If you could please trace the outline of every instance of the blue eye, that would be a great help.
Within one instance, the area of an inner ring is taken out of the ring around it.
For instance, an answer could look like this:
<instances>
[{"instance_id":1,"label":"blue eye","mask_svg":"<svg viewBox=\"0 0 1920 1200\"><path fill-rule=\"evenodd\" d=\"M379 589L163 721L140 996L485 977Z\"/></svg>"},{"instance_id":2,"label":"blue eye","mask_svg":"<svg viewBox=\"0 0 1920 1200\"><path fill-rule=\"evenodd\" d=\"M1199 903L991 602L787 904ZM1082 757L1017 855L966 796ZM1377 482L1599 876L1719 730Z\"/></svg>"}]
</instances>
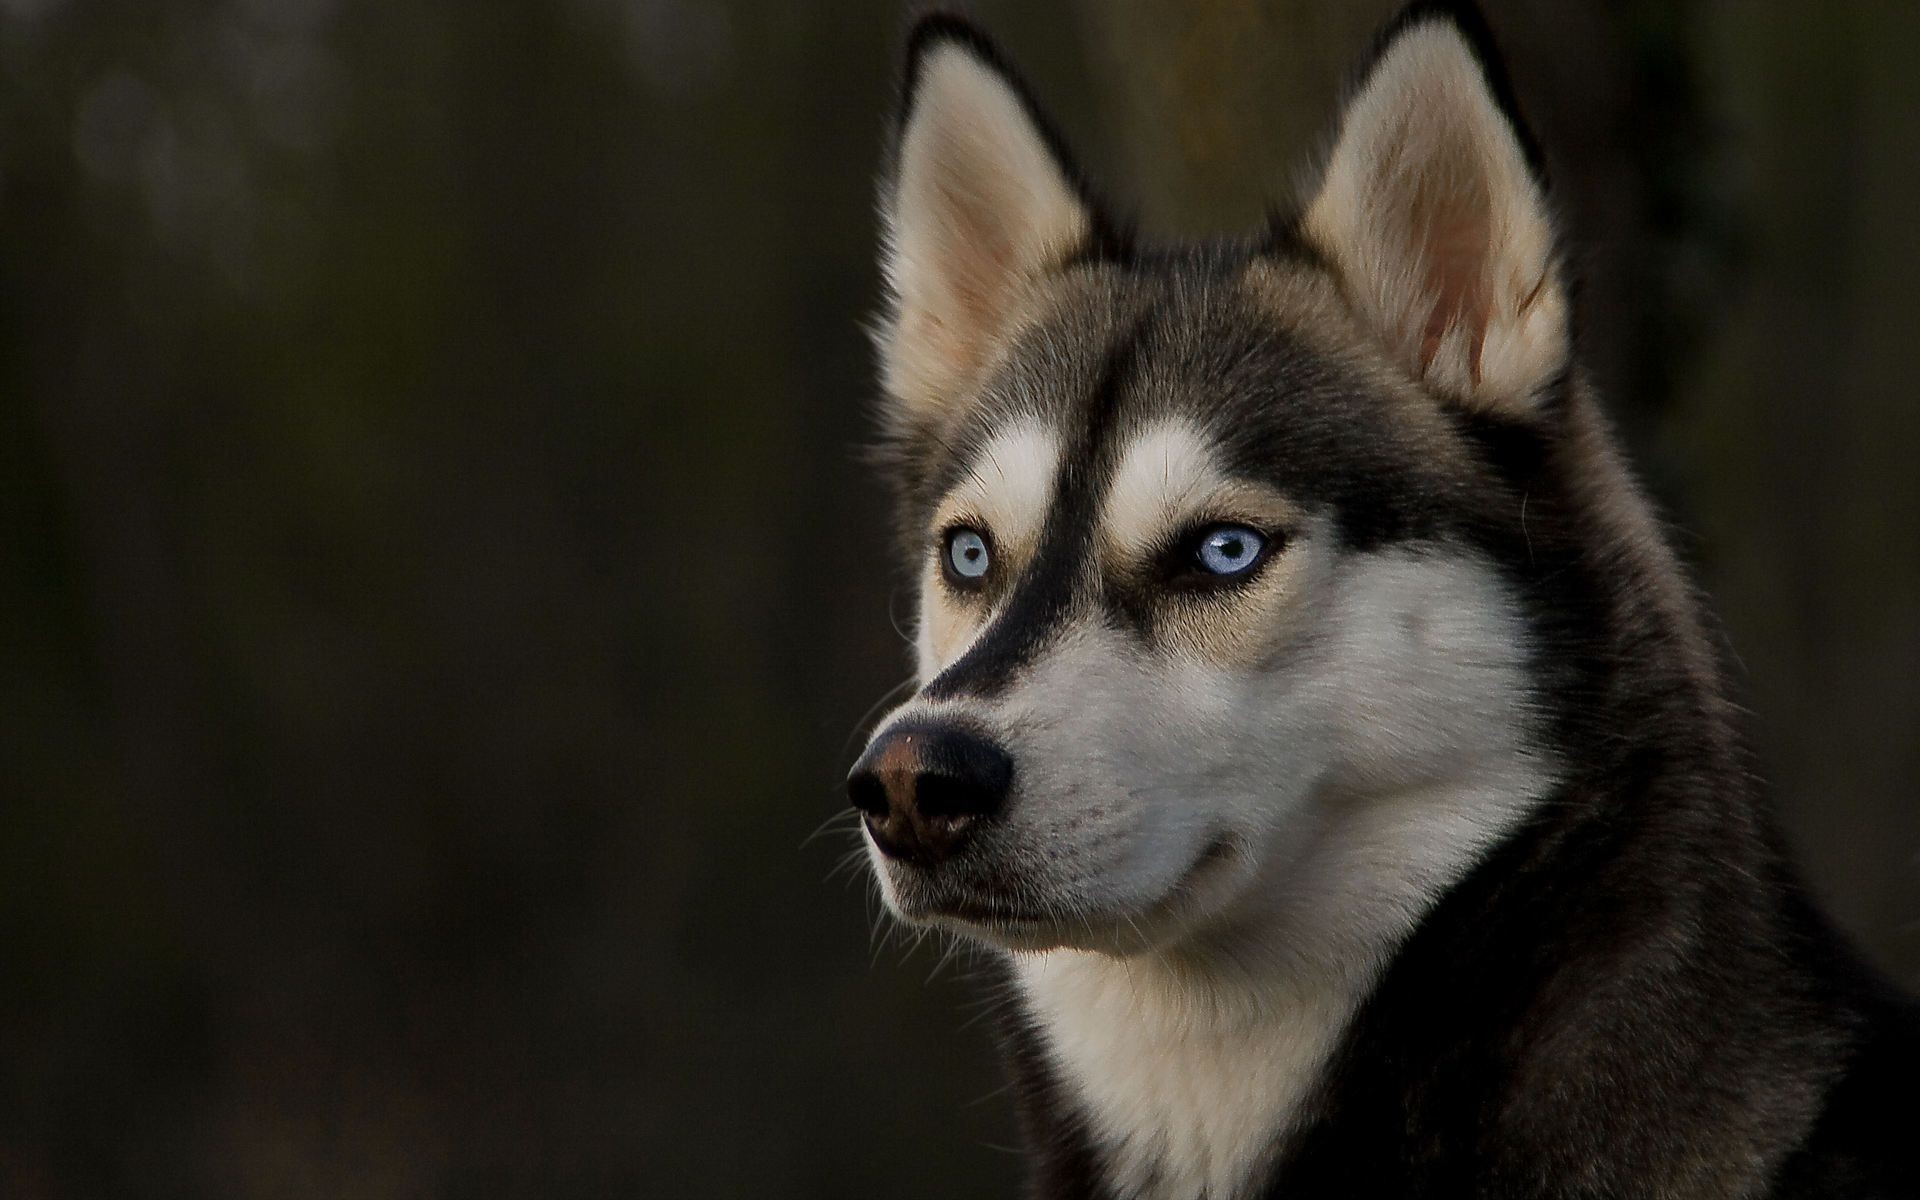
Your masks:
<instances>
[{"instance_id":1,"label":"blue eye","mask_svg":"<svg viewBox=\"0 0 1920 1200\"><path fill-rule=\"evenodd\" d=\"M1268 541L1262 534L1246 526L1234 524L1223 524L1210 527L1203 532L1194 554L1200 568L1214 575L1224 577L1242 574L1259 562Z\"/></svg>"},{"instance_id":2,"label":"blue eye","mask_svg":"<svg viewBox=\"0 0 1920 1200\"><path fill-rule=\"evenodd\" d=\"M972 528L960 527L948 532L946 544L946 564L951 575L964 582L981 580L991 567L991 554L984 535Z\"/></svg>"}]
</instances>

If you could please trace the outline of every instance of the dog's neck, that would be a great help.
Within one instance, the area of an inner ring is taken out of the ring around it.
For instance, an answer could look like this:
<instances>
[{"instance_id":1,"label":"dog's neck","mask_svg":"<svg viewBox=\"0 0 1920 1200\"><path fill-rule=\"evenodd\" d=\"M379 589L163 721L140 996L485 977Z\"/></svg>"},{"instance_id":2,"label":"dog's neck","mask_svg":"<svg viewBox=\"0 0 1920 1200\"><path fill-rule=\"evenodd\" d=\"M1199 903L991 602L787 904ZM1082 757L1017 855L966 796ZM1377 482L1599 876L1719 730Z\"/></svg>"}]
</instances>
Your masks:
<instances>
[{"instance_id":1,"label":"dog's neck","mask_svg":"<svg viewBox=\"0 0 1920 1200\"><path fill-rule=\"evenodd\" d=\"M1018 969L1031 1007L1068 1094L1086 1111L1087 1133L1116 1194L1142 1196L1235 1196L1268 1161L1275 1143L1322 1070L1354 1005L1354 991L1335 980L1305 981L1286 994L1258 995L1240 987L1211 989L1187 967L1160 960L1120 961L1081 951L1061 951L1024 961Z\"/></svg>"},{"instance_id":2,"label":"dog's neck","mask_svg":"<svg viewBox=\"0 0 1920 1200\"><path fill-rule=\"evenodd\" d=\"M1117 960L1091 952L1066 950L1023 958L1015 968L1065 1098L1083 1110L1087 1137L1114 1194L1145 1197L1237 1196L1262 1172L1337 1042L1364 986L1357 980L1324 977L1278 978L1265 990L1233 972L1220 984L1206 965L1159 955Z\"/></svg>"},{"instance_id":3,"label":"dog's neck","mask_svg":"<svg viewBox=\"0 0 1920 1200\"><path fill-rule=\"evenodd\" d=\"M1013 970L1063 1100L1078 1107L1102 1173L1116 1194L1143 1197L1241 1196L1260 1179L1310 1098L1350 1020L1395 950L1439 896L1524 818L1549 785L1536 762L1517 757L1483 767L1470 777L1388 795L1323 797L1301 853L1274 868L1228 921L1165 951L1122 959L1077 949L1018 956Z\"/></svg>"}]
</instances>

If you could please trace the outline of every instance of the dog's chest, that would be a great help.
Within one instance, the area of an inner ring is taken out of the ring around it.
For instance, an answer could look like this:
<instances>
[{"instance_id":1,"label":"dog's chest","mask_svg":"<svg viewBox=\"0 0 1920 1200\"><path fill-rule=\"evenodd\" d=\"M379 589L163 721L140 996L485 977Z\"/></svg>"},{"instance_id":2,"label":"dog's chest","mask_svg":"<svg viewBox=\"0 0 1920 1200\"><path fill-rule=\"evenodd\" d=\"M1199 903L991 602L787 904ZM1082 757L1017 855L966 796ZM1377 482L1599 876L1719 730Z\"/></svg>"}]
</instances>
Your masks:
<instances>
[{"instance_id":1,"label":"dog's chest","mask_svg":"<svg viewBox=\"0 0 1920 1200\"><path fill-rule=\"evenodd\" d=\"M1109 1184L1117 1194L1147 1200L1225 1200L1244 1195L1262 1174L1331 1053L1351 1010L1345 988L1306 986L1242 1004L1157 976L1156 969L1073 952L1056 952L1021 963L1020 977L1052 1062L1071 1097L1083 1105Z\"/></svg>"}]
</instances>

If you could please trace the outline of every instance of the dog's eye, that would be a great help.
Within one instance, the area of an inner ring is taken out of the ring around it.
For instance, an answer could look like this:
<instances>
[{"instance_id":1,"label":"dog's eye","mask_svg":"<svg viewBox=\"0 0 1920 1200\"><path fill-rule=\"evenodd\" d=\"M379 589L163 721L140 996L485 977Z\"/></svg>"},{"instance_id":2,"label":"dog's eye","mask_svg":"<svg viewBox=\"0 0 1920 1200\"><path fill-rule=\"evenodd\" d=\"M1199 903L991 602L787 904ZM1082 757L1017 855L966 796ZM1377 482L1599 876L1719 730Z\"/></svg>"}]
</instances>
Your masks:
<instances>
[{"instance_id":1,"label":"dog's eye","mask_svg":"<svg viewBox=\"0 0 1920 1200\"><path fill-rule=\"evenodd\" d=\"M1227 577L1239 575L1249 570L1260 561L1268 541L1262 534L1244 525L1221 524L1207 528L1201 533L1194 552L1196 561L1202 570L1216 576Z\"/></svg>"},{"instance_id":2,"label":"dog's eye","mask_svg":"<svg viewBox=\"0 0 1920 1200\"><path fill-rule=\"evenodd\" d=\"M976 583L986 575L991 565L991 552L984 534L970 527L961 526L950 530L946 537L945 564L950 577L963 585Z\"/></svg>"}]
</instances>

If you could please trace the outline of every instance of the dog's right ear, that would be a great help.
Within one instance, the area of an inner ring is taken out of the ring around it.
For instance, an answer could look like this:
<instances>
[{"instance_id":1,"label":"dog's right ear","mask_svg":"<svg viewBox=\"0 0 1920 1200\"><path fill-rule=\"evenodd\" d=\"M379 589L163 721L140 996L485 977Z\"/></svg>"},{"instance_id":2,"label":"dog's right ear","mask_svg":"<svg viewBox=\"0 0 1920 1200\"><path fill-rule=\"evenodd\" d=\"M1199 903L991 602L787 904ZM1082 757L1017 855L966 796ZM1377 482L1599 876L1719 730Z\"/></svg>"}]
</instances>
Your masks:
<instances>
[{"instance_id":1,"label":"dog's right ear","mask_svg":"<svg viewBox=\"0 0 1920 1200\"><path fill-rule=\"evenodd\" d=\"M881 200L884 226L883 269L890 297L876 336L889 405L887 420L896 430L934 423L974 387L996 348L1033 301L1035 283L1086 245L1098 221L1076 185L1076 176L1025 91L984 36L956 17L937 15L921 19L909 41L896 148Z\"/></svg>"},{"instance_id":2,"label":"dog's right ear","mask_svg":"<svg viewBox=\"0 0 1920 1200\"><path fill-rule=\"evenodd\" d=\"M1538 410L1543 388L1565 369L1570 355L1569 297L1555 249L1555 232L1532 145L1507 92L1490 35L1474 6L1464 0L1415 0L1384 35L1380 54L1348 107L1319 192L1303 215L1303 230L1334 264L1356 309L1408 373L1471 409L1523 419Z\"/></svg>"}]
</instances>

